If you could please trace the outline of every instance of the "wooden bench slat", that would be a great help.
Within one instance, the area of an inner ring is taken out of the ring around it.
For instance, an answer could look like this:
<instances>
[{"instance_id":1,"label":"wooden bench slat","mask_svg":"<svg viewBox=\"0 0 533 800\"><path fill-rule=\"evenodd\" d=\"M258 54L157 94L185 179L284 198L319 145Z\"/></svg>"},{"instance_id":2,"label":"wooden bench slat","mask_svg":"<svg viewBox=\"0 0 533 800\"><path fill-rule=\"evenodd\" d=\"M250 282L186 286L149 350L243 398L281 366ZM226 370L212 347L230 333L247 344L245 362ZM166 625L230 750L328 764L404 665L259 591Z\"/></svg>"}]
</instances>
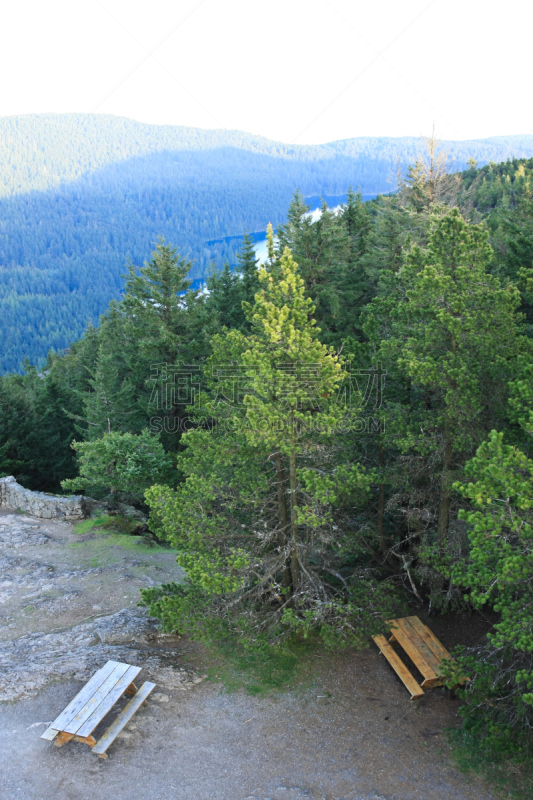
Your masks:
<instances>
[{"instance_id":1,"label":"wooden bench slat","mask_svg":"<svg viewBox=\"0 0 533 800\"><path fill-rule=\"evenodd\" d=\"M439 660L452 660L452 657L433 633L417 616L413 616L405 618L418 633Z\"/></svg>"},{"instance_id":2,"label":"wooden bench slat","mask_svg":"<svg viewBox=\"0 0 533 800\"><path fill-rule=\"evenodd\" d=\"M121 662L117 662L116 666L99 687L99 688L92 692L91 696L86 697L86 701L75 716L70 719L62 728L62 730L69 733L76 734L85 721L91 716L93 712L125 673L129 670L129 665Z\"/></svg>"},{"instance_id":3,"label":"wooden bench slat","mask_svg":"<svg viewBox=\"0 0 533 800\"><path fill-rule=\"evenodd\" d=\"M431 630L417 617L409 617L407 618L414 627L422 633L422 629L424 630L428 638L426 640L428 645L433 651L437 656L437 653L442 660L448 660L455 663L455 659L450 654L444 647ZM458 679L458 685L462 685L470 680L468 676L463 676Z\"/></svg>"},{"instance_id":4,"label":"wooden bench slat","mask_svg":"<svg viewBox=\"0 0 533 800\"><path fill-rule=\"evenodd\" d=\"M83 724L75 731L78 736L88 737L132 682L141 670L141 667L130 666L126 671L104 696L100 696L100 703L91 705L92 713L83 720ZM74 732L70 730L67 732Z\"/></svg>"},{"instance_id":5,"label":"wooden bench slat","mask_svg":"<svg viewBox=\"0 0 533 800\"><path fill-rule=\"evenodd\" d=\"M41 736L40 738L50 741L53 741L57 735L58 735L59 731L51 727L49 727Z\"/></svg>"},{"instance_id":6,"label":"wooden bench slat","mask_svg":"<svg viewBox=\"0 0 533 800\"><path fill-rule=\"evenodd\" d=\"M410 693L412 699L418 698L424 695L424 691L391 646L384 636L379 635L372 637L381 652L395 671Z\"/></svg>"},{"instance_id":7,"label":"wooden bench slat","mask_svg":"<svg viewBox=\"0 0 533 800\"><path fill-rule=\"evenodd\" d=\"M69 704L51 724L50 728L60 731L65 730L64 726L68 724L79 712L109 676L121 662L111 661L110 660L101 669L96 672L88 682L73 699Z\"/></svg>"},{"instance_id":8,"label":"wooden bench slat","mask_svg":"<svg viewBox=\"0 0 533 800\"><path fill-rule=\"evenodd\" d=\"M155 687L156 683L145 682L121 712L92 749L92 752L102 756L117 736Z\"/></svg>"},{"instance_id":9,"label":"wooden bench slat","mask_svg":"<svg viewBox=\"0 0 533 800\"><path fill-rule=\"evenodd\" d=\"M404 624L404 620L400 619L395 619L388 622L391 627L391 632L394 638L402 647L426 680L434 680L438 679L440 662L429 649L411 626Z\"/></svg>"},{"instance_id":10,"label":"wooden bench slat","mask_svg":"<svg viewBox=\"0 0 533 800\"><path fill-rule=\"evenodd\" d=\"M404 631L414 645L417 649L422 659L427 662L437 676L433 678L429 677L423 681L422 686L428 688L442 684L442 663L440 658L436 656L416 630L406 618L399 620Z\"/></svg>"}]
</instances>

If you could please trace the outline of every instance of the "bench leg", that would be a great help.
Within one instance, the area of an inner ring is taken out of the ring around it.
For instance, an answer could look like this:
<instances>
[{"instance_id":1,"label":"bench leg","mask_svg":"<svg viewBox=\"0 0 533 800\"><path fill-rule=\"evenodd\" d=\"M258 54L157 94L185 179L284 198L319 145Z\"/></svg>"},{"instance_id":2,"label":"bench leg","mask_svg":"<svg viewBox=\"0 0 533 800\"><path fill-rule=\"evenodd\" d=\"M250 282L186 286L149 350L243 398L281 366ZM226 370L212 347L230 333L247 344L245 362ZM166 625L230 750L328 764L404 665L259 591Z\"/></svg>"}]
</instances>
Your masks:
<instances>
[{"instance_id":1,"label":"bench leg","mask_svg":"<svg viewBox=\"0 0 533 800\"><path fill-rule=\"evenodd\" d=\"M151 692L155 688L155 684L150 682L145 682L133 698L128 703L105 732L92 750L92 752L100 756L105 757L105 752L119 734Z\"/></svg>"},{"instance_id":2,"label":"bench leg","mask_svg":"<svg viewBox=\"0 0 533 800\"><path fill-rule=\"evenodd\" d=\"M434 688L442 685L443 684L443 680L441 678L437 677L438 678L432 678L424 680L421 684L423 688Z\"/></svg>"},{"instance_id":3,"label":"bench leg","mask_svg":"<svg viewBox=\"0 0 533 800\"><path fill-rule=\"evenodd\" d=\"M81 743L86 744L91 748L95 746L96 742L92 735L85 737L78 736L74 734L70 734L65 732L61 732L55 739L54 744L57 747L61 747L69 741L76 741Z\"/></svg>"},{"instance_id":4,"label":"bench leg","mask_svg":"<svg viewBox=\"0 0 533 800\"><path fill-rule=\"evenodd\" d=\"M132 682L125 691L124 694L132 696L136 695L138 691L138 689L135 684L135 683ZM143 701L142 705L147 705L147 700Z\"/></svg>"},{"instance_id":5,"label":"bench leg","mask_svg":"<svg viewBox=\"0 0 533 800\"><path fill-rule=\"evenodd\" d=\"M81 742L79 743L87 744L91 749L95 746L96 742L92 735L87 736L89 737L84 737L74 736L74 741Z\"/></svg>"},{"instance_id":6,"label":"bench leg","mask_svg":"<svg viewBox=\"0 0 533 800\"><path fill-rule=\"evenodd\" d=\"M61 747L69 741L74 738L74 735L63 732L61 732L56 738L54 742L54 747Z\"/></svg>"}]
</instances>

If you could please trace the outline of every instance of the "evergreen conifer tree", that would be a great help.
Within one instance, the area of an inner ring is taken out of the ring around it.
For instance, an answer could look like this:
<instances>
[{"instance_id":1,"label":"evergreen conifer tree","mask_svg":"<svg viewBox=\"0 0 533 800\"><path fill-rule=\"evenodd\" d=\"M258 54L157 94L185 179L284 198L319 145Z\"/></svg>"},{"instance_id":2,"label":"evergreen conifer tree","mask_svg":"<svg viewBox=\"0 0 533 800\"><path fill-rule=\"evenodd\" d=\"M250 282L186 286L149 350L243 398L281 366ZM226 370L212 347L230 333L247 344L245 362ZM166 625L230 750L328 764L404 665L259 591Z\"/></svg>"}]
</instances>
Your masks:
<instances>
[{"instance_id":1,"label":"evergreen conifer tree","mask_svg":"<svg viewBox=\"0 0 533 800\"><path fill-rule=\"evenodd\" d=\"M253 304L256 293L259 289L258 267L259 263L252 240L248 233L244 233L242 248L237 252L237 259L239 263L237 271L241 279L241 309L242 307L242 302Z\"/></svg>"},{"instance_id":2,"label":"evergreen conifer tree","mask_svg":"<svg viewBox=\"0 0 533 800\"><path fill-rule=\"evenodd\" d=\"M409 383L410 407L397 407L396 425L397 443L401 450L414 453L433 464L437 453L441 466L432 468L439 476L439 495L436 524L438 542L445 543L448 535L453 479L460 474L466 460L475 450L492 424L501 421L509 382L521 347L516 312L520 299L516 287L503 285L487 271L493 254L483 227L467 225L456 208L445 216L437 220L427 250L413 249L392 285L396 287L388 296L376 299L371 307L368 331L372 336L372 325L380 318L381 355L386 362L395 363Z\"/></svg>"},{"instance_id":3,"label":"evergreen conifer tree","mask_svg":"<svg viewBox=\"0 0 533 800\"><path fill-rule=\"evenodd\" d=\"M286 248L278 263L259 271L261 287L248 314L253 329L248 336L233 330L214 337L209 366L212 378L211 399L204 403L204 426L184 435L185 452L178 457L178 466L187 479L176 491L155 485L145 494L158 526L158 533L179 549L178 561L186 570L191 584L202 597L207 613L235 626L257 626L271 637L301 626L354 632L353 608L348 584L338 571L343 562L343 549L329 510L331 499L351 488L353 498L367 495L372 478L360 465L346 466L324 478L321 472L336 428L346 411L337 401L338 388L345 375L341 359L319 340L312 316L313 308L290 251ZM164 615L168 624L185 624L187 616L195 613L179 591L153 610Z\"/></svg>"}]
</instances>

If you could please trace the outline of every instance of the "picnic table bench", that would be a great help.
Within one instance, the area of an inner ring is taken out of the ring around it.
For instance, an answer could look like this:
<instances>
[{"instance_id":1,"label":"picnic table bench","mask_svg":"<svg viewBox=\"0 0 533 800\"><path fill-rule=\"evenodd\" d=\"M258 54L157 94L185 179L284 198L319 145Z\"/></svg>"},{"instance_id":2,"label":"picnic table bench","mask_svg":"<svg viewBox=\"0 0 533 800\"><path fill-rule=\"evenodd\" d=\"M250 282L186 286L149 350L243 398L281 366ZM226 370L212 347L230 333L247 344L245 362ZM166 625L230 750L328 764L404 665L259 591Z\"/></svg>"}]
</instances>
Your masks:
<instances>
[{"instance_id":1,"label":"picnic table bench","mask_svg":"<svg viewBox=\"0 0 533 800\"><path fill-rule=\"evenodd\" d=\"M387 621L392 634L388 642L383 634L372 637L380 650L402 681L414 699L424 695L424 689L442 685L443 681L442 673L443 661L454 661L448 652L429 628L416 616L405 617ZM424 678L420 685L394 649L395 644L400 645ZM465 677L460 682L464 682L469 679Z\"/></svg>"},{"instance_id":2,"label":"picnic table bench","mask_svg":"<svg viewBox=\"0 0 533 800\"><path fill-rule=\"evenodd\" d=\"M117 736L155 687L155 683L145 682L139 690L133 682L142 668L124 663L110 660L95 674L41 736L45 740L54 741L55 746L60 747L71 740L87 743L92 751L103 758L107 758L105 751ZM124 693L133 697L97 742L91 734Z\"/></svg>"}]
</instances>

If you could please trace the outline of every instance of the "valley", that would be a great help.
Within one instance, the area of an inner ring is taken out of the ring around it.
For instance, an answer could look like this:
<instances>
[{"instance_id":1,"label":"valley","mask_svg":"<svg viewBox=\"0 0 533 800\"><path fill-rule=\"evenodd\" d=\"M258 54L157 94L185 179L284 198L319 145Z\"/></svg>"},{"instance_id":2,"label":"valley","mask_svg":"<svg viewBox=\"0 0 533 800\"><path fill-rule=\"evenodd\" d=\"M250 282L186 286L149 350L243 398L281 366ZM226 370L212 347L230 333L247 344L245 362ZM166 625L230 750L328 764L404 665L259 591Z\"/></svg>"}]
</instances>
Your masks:
<instances>
[{"instance_id":1,"label":"valley","mask_svg":"<svg viewBox=\"0 0 533 800\"><path fill-rule=\"evenodd\" d=\"M308 198L312 208L324 197L336 205L350 186L366 199L396 190L395 172L414 162L424 148L417 138L365 137L318 145L288 145L237 131L206 131L192 128L148 125L112 116L56 115L50 114L3 118L0 127L0 373L20 371L25 357L41 367L50 348L61 352L84 333L88 324L96 324L111 302L122 295L126 262L142 266L160 235L177 247L189 264L189 277L197 289L205 280L212 265L235 264L241 236L246 230L264 231L270 221L275 228L285 221L287 208L296 189ZM451 169L464 170L471 156L481 165L508 158L533 156L533 137L497 137L493 139L442 143L449 153Z\"/></svg>"}]
</instances>

